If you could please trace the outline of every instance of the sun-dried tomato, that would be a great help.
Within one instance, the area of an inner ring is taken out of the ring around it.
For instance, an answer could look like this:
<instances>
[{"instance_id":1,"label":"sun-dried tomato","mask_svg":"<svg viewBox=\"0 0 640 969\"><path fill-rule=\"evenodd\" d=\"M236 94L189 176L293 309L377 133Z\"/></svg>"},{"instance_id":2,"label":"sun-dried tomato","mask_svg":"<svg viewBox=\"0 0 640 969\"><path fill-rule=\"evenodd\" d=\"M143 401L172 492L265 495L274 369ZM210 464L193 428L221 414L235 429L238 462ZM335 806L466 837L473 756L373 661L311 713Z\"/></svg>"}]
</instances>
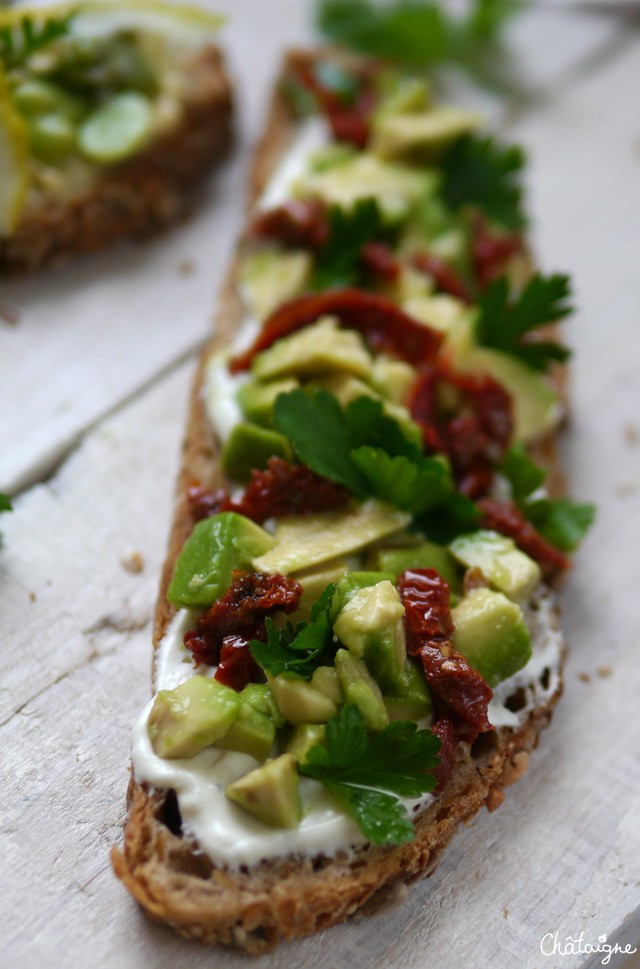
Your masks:
<instances>
[{"instance_id":1,"label":"sun-dried tomato","mask_svg":"<svg viewBox=\"0 0 640 969\"><path fill-rule=\"evenodd\" d=\"M401 271L401 264L394 256L390 248L386 243L377 241L370 241L363 247L361 261L363 268L377 278L386 281L392 282L397 279Z\"/></svg>"},{"instance_id":2,"label":"sun-dried tomato","mask_svg":"<svg viewBox=\"0 0 640 969\"><path fill-rule=\"evenodd\" d=\"M364 148L369 137L370 119L377 100L373 90L365 77L352 78L359 83L354 99L346 100L336 91L324 85L316 72L308 65L299 65L295 72L297 78L302 85L315 96L322 111L327 119L336 140L352 143L358 148Z\"/></svg>"},{"instance_id":3,"label":"sun-dried tomato","mask_svg":"<svg viewBox=\"0 0 640 969\"><path fill-rule=\"evenodd\" d=\"M191 516L194 521L199 521L225 510L229 501L229 497L227 492L223 487L215 490L208 489L200 484L195 483L187 488L187 502Z\"/></svg>"},{"instance_id":4,"label":"sun-dried tomato","mask_svg":"<svg viewBox=\"0 0 640 969\"><path fill-rule=\"evenodd\" d=\"M255 634L262 625L265 618L278 611L289 613L297 609L303 588L293 579L279 574L236 573L232 583L226 594L211 606L198 620L194 629L187 632L184 637L184 644L192 653L197 662L215 666L219 661L221 648L226 637L239 636L246 638L261 638Z\"/></svg>"},{"instance_id":5,"label":"sun-dried tomato","mask_svg":"<svg viewBox=\"0 0 640 969\"><path fill-rule=\"evenodd\" d=\"M303 464L294 465L276 456L269 459L267 470L252 470L251 479L241 499L233 503L233 509L260 524L269 518L287 515L306 515L343 507L349 500L349 492L343 487L317 474Z\"/></svg>"},{"instance_id":6,"label":"sun-dried tomato","mask_svg":"<svg viewBox=\"0 0 640 969\"><path fill-rule=\"evenodd\" d=\"M478 502L482 515L480 526L497 531L513 539L519 548L539 563L546 575L551 575L558 570L565 570L571 568L571 561L564 553L548 542L526 518L513 502L501 502L487 497Z\"/></svg>"},{"instance_id":7,"label":"sun-dried tomato","mask_svg":"<svg viewBox=\"0 0 640 969\"><path fill-rule=\"evenodd\" d=\"M450 778L456 763L456 734L455 727L451 719L446 717L442 717L431 725L432 732L441 740L441 746L439 752L439 765L432 771L437 781L437 785L433 792L436 796L445 788Z\"/></svg>"},{"instance_id":8,"label":"sun-dried tomato","mask_svg":"<svg viewBox=\"0 0 640 969\"><path fill-rule=\"evenodd\" d=\"M449 586L435 569L414 569L403 572L398 581L398 589L405 607L404 622L408 652L420 658L427 682L439 705L456 724L456 736L471 743L479 733L494 729L488 719L488 704L493 695L491 688L477 670L473 669L462 655L454 648L450 639L453 629L449 600Z\"/></svg>"},{"instance_id":9,"label":"sun-dried tomato","mask_svg":"<svg viewBox=\"0 0 640 969\"><path fill-rule=\"evenodd\" d=\"M471 298L467 287L452 267L443 260L431 254L422 252L414 255L411 261L414 268L433 277L437 289L453 296L466 303L471 303Z\"/></svg>"},{"instance_id":10,"label":"sun-dried tomato","mask_svg":"<svg viewBox=\"0 0 640 969\"><path fill-rule=\"evenodd\" d=\"M249 231L252 237L273 239L286 247L301 247L315 250L321 248L326 241L329 230L325 207L321 201L310 199L306 200L291 200L277 207L258 214L251 223Z\"/></svg>"},{"instance_id":11,"label":"sun-dried tomato","mask_svg":"<svg viewBox=\"0 0 640 969\"><path fill-rule=\"evenodd\" d=\"M472 259L476 281L479 288L484 289L494 279L503 273L507 262L511 257L523 250L523 239L519 233L502 234L498 235L491 232L485 218L479 216L474 222L472 229Z\"/></svg>"},{"instance_id":12,"label":"sun-dried tomato","mask_svg":"<svg viewBox=\"0 0 640 969\"><path fill-rule=\"evenodd\" d=\"M344 327L355 329L362 333L372 350L387 352L418 366L433 363L442 342L442 334L416 321L386 297L353 289L345 289L318 294L303 295L284 304L274 311L265 322L261 332L249 350L231 361L230 368L232 373L247 370L256 354L269 347L276 341L316 321L325 314L335 316Z\"/></svg>"},{"instance_id":13,"label":"sun-dried tomato","mask_svg":"<svg viewBox=\"0 0 640 969\"><path fill-rule=\"evenodd\" d=\"M226 636L222 641L219 664L214 677L219 682L239 692L249 683L264 682L264 673L254 659L249 648L249 642L253 639L264 639L264 625L260 624L251 634Z\"/></svg>"},{"instance_id":14,"label":"sun-dried tomato","mask_svg":"<svg viewBox=\"0 0 640 969\"><path fill-rule=\"evenodd\" d=\"M413 387L409 399L409 406L412 416L422 429L425 446L432 451L445 454L449 457L460 492L473 499L487 492L493 477L493 467L508 447L513 429L512 407L510 395L499 383L489 376L460 373L441 367L420 374Z\"/></svg>"}]
</instances>

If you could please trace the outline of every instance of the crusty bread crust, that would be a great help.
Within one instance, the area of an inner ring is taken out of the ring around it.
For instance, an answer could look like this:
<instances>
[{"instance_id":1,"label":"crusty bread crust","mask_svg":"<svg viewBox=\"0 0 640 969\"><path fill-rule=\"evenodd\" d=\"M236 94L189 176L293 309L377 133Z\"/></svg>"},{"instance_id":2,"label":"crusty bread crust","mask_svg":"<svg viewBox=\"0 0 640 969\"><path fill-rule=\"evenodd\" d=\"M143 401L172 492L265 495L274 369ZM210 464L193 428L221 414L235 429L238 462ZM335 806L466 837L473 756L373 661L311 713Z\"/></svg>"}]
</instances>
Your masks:
<instances>
[{"instance_id":1,"label":"crusty bread crust","mask_svg":"<svg viewBox=\"0 0 640 969\"><path fill-rule=\"evenodd\" d=\"M119 165L106 168L90 188L74 197L25 211L15 234L0 242L0 274L15 276L33 272L45 266L59 265L79 255L100 250L126 237L143 237L159 232L184 215L188 208L190 190L229 149L233 140L231 86L220 50L208 45L186 68L189 78L189 94L183 105L183 117L176 128L159 138L139 155Z\"/></svg>"},{"instance_id":2,"label":"crusty bread crust","mask_svg":"<svg viewBox=\"0 0 640 969\"><path fill-rule=\"evenodd\" d=\"M346 920L355 912L373 910L397 887L432 872L460 822L470 820L485 803L492 810L503 802L502 789L525 772L528 753L537 745L540 732L549 722L563 686L559 677L557 690L527 716L520 728L503 728L481 736L474 746L458 743L456 767L446 788L415 822L416 838L408 844L390 847L366 845L332 856L290 856L232 870L214 865L181 831L172 798L135 781L130 782L123 851L114 846L112 857L114 870L150 917L168 924L188 938L234 946L255 955L268 950L282 940L298 938ZM237 263L232 268L222 291L216 334L203 353L194 382L176 496L175 512L156 610L153 641L156 649L176 611L165 598L174 563L193 526L187 499L187 488L195 481L214 488L225 483L217 459L216 444L207 421L202 389L204 365L210 353L228 343L243 319L236 283ZM278 90L273 99L264 137L257 148L250 180L250 207L261 193L295 131L295 120L286 100ZM552 469L554 489L560 485L553 435L535 444L536 457ZM296 52L288 56L287 65L318 55Z\"/></svg>"}]
</instances>

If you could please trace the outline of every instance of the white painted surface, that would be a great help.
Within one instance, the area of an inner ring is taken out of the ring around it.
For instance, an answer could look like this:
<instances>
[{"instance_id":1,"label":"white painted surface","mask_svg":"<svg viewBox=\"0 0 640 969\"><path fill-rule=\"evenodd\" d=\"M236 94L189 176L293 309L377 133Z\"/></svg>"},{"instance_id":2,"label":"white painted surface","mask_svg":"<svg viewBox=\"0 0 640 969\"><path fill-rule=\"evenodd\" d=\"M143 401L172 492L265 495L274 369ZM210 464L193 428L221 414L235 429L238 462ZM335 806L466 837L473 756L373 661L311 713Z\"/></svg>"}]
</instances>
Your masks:
<instances>
[{"instance_id":1,"label":"white painted surface","mask_svg":"<svg viewBox=\"0 0 640 969\"><path fill-rule=\"evenodd\" d=\"M12 969L246 966L245 958L195 946L144 920L109 869L108 847L120 837L131 725L149 694L149 621L166 536L190 367L175 362L204 336L213 307L212 295L240 220L245 153L218 181L218 197L194 223L143 249L125 249L1 291L23 314L17 330L0 330L1 482L30 481L90 425L96 425L52 480L20 495L15 512L0 521L6 539L0 555L1 632L0 669L1 821L0 966ZM357 967L379 969L558 967L585 969L602 961L586 956L544 958L538 946L545 933L640 944L640 757L637 577L640 540L640 452L639 381L640 122L634 99L640 77L640 43L636 40L578 73L569 68L612 38L608 21L555 16L532 14L513 28L526 70L546 96L528 104L511 129L532 151L530 208L536 214L536 242L544 266L574 271L582 310L568 329L577 353L574 369L574 418L566 455L576 494L599 501L599 519L565 591L565 628L572 646L565 696L526 777L512 790L497 816L482 815L455 839L434 877L412 889L405 906L378 918L340 927L257 960L259 969ZM289 0L270 4L227 0L236 17L227 39L242 87L246 145L257 133L260 109L280 44L302 36L306 5ZM143 554L145 569L134 575L120 565L134 550ZM179 276L178 263L194 256L196 273Z\"/></svg>"}]
</instances>

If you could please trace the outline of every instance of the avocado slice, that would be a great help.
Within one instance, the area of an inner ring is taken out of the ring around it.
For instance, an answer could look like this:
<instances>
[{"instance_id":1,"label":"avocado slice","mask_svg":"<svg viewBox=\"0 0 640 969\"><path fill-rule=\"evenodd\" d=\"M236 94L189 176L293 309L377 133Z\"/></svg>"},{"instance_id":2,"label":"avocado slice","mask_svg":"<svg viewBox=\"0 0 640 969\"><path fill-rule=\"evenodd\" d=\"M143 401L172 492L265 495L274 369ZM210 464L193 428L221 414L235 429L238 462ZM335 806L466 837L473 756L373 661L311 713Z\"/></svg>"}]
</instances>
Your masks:
<instances>
[{"instance_id":1,"label":"avocado slice","mask_svg":"<svg viewBox=\"0 0 640 969\"><path fill-rule=\"evenodd\" d=\"M433 568L443 577L453 591L459 592L461 588L460 570L453 557L446 548L430 541L426 540L420 544L409 548L395 549L383 549L377 550L371 554L371 563L374 567L393 575L395 580L403 572L407 569L413 569Z\"/></svg>"},{"instance_id":2,"label":"avocado slice","mask_svg":"<svg viewBox=\"0 0 640 969\"><path fill-rule=\"evenodd\" d=\"M358 550L405 527L410 521L410 514L398 510L376 499L371 499L343 510L299 517L285 517L278 521L273 539L273 547L263 554L257 554L253 560L253 567L258 571L270 573L277 572L287 575L309 569Z\"/></svg>"},{"instance_id":3,"label":"avocado slice","mask_svg":"<svg viewBox=\"0 0 640 969\"><path fill-rule=\"evenodd\" d=\"M389 720L380 688L369 672L365 663L351 654L347 649L341 649L335 654L336 669L346 704L354 704L360 712L368 729L375 731L380 731L388 724Z\"/></svg>"},{"instance_id":4,"label":"avocado slice","mask_svg":"<svg viewBox=\"0 0 640 969\"><path fill-rule=\"evenodd\" d=\"M362 336L356 331L340 328L334 317L322 317L317 322L280 339L256 356L252 364L253 375L261 381L265 381L294 376L307 377L338 372L344 372L365 378L371 373L372 359Z\"/></svg>"},{"instance_id":5,"label":"avocado slice","mask_svg":"<svg viewBox=\"0 0 640 969\"><path fill-rule=\"evenodd\" d=\"M324 744L326 733L326 727L322 724L299 724L294 728L286 749L295 759L298 764L302 764L306 761L309 750L315 746Z\"/></svg>"},{"instance_id":6,"label":"avocado slice","mask_svg":"<svg viewBox=\"0 0 640 969\"><path fill-rule=\"evenodd\" d=\"M292 724L307 723L327 723L337 712L338 706L327 696L318 690L308 682L295 675L285 672L274 677L267 674L268 681L279 711L286 721Z\"/></svg>"},{"instance_id":7,"label":"avocado slice","mask_svg":"<svg viewBox=\"0 0 640 969\"><path fill-rule=\"evenodd\" d=\"M423 669L419 661L408 657L406 661L407 685L401 696L384 696L384 701L390 721L397 720L410 720L415 722L431 715L432 711L432 698L425 677Z\"/></svg>"},{"instance_id":8,"label":"avocado slice","mask_svg":"<svg viewBox=\"0 0 640 969\"><path fill-rule=\"evenodd\" d=\"M541 568L535 561L519 549L511 538L490 530L480 530L456 538L449 544L448 548L456 559L468 568L479 568L491 586L515 600L527 600L541 579Z\"/></svg>"},{"instance_id":9,"label":"avocado slice","mask_svg":"<svg viewBox=\"0 0 640 969\"><path fill-rule=\"evenodd\" d=\"M332 599L332 623L350 599L361 590L375 585L386 580L394 582L396 577L391 573L384 571L349 571L342 577L338 583Z\"/></svg>"},{"instance_id":10,"label":"avocado slice","mask_svg":"<svg viewBox=\"0 0 640 969\"><path fill-rule=\"evenodd\" d=\"M274 546L274 540L272 536L249 519L234 512L223 512L197 523L178 557L167 593L168 600L175 606L186 607L209 605L225 593L230 584L233 570L249 567L253 557L263 555Z\"/></svg>"},{"instance_id":11,"label":"avocado slice","mask_svg":"<svg viewBox=\"0 0 640 969\"><path fill-rule=\"evenodd\" d=\"M249 310L253 316L262 321L268 317L270 313L286 301L302 293L307 287L311 274L313 261L310 253L303 251L285 251L281 249L268 247L260 249L244 257L240 266L240 285L242 294Z\"/></svg>"},{"instance_id":12,"label":"avocado slice","mask_svg":"<svg viewBox=\"0 0 640 969\"><path fill-rule=\"evenodd\" d=\"M280 393L286 393L296 389L299 385L299 381L294 378L286 378L286 379L270 381L266 383L261 383L251 380L242 384L237 391L236 398L245 418L249 421L267 427L271 425L275 400Z\"/></svg>"},{"instance_id":13,"label":"avocado slice","mask_svg":"<svg viewBox=\"0 0 640 969\"><path fill-rule=\"evenodd\" d=\"M312 607L326 587L330 584L338 584L347 571L348 563L346 559L339 559L334 562L327 563L324 568L296 576L296 579L302 587L303 591L298 608L291 618L291 622L309 621Z\"/></svg>"},{"instance_id":14,"label":"avocado slice","mask_svg":"<svg viewBox=\"0 0 640 969\"><path fill-rule=\"evenodd\" d=\"M228 785L226 789L227 797L263 823L276 828L294 828L299 824L302 814L302 809L299 790L299 778L296 761L292 754L286 753L264 764Z\"/></svg>"},{"instance_id":15,"label":"avocado slice","mask_svg":"<svg viewBox=\"0 0 640 969\"><path fill-rule=\"evenodd\" d=\"M407 110L400 112L383 111L374 116L371 135L370 148L374 153L386 159L395 159L417 155L423 158L434 159L451 142L476 129L482 121L477 113L460 108L448 106L440 106L421 110Z\"/></svg>"},{"instance_id":16,"label":"avocado slice","mask_svg":"<svg viewBox=\"0 0 640 969\"><path fill-rule=\"evenodd\" d=\"M386 580L360 590L344 605L333 626L335 633L353 656L364 660L382 691L393 695L402 693L408 686L406 663L407 657L403 621L404 607L400 600L398 591L390 581Z\"/></svg>"},{"instance_id":17,"label":"avocado slice","mask_svg":"<svg viewBox=\"0 0 640 969\"><path fill-rule=\"evenodd\" d=\"M156 696L148 720L147 728L152 747L157 755L165 759L187 758L195 756L200 750L215 743L226 734L239 714L242 701L236 692L212 679L197 675L190 678L172 690L160 690Z\"/></svg>"},{"instance_id":18,"label":"avocado slice","mask_svg":"<svg viewBox=\"0 0 640 969\"><path fill-rule=\"evenodd\" d=\"M240 692L240 696L243 702L247 703L259 712L270 718L277 729L282 727L286 722L280 713L270 688L268 684L256 683L249 683Z\"/></svg>"},{"instance_id":19,"label":"avocado slice","mask_svg":"<svg viewBox=\"0 0 640 969\"><path fill-rule=\"evenodd\" d=\"M270 458L276 456L288 461L293 460L293 451L287 439L277 431L262 427L256 424L242 422L235 425L225 442L222 451L222 466L226 475L234 481L248 481L253 469L261 470L266 468Z\"/></svg>"},{"instance_id":20,"label":"avocado slice","mask_svg":"<svg viewBox=\"0 0 640 969\"><path fill-rule=\"evenodd\" d=\"M532 655L531 636L520 607L501 593L484 588L477 588L466 595L452 611L454 626L453 643L456 648L492 687L511 676L526 665Z\"/></svg>"},{"instance_id":21,"label":"avocado slice","mask_svg":"<svg viewBox=\"0 0 640 969\"><path fill-rule=\"evenodd\" d=\"M271 718L245 702L241 704L237 716L226 733L216 742L216 746L226 749L248 754L259 760L265 760L270 754L275 738L275 726Z\"/></svg>"}]
</instances>

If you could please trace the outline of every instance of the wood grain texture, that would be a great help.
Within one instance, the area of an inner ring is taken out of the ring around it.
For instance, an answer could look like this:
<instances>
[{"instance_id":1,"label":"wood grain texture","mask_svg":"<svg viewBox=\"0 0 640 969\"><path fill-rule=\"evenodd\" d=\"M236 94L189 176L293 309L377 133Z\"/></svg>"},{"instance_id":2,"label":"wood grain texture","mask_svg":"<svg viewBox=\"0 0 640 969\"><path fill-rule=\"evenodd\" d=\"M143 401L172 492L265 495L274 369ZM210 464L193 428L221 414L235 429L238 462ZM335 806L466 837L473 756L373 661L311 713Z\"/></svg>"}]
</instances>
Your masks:
<instances>
[{"instance_id":1,"label":"wood grain texture","mask_svg":"<svg viewBox=\"0 0 640 969\"><path fill-rule=\"evenodd\" d=\"M90 425L99 422L54 479L20 496L14 515L2 517L0 681L3 807L0 819L2 872L0 964L8 969L89 969L161 969L248 966L242 955L212 953L144 920L109 870L108 848L118 837L132 723L149 693L149 620L166 538L190 367L174 368L174 360L205 335L212 308L212 290L240 221L244 160L224 176L223 233L215 233L212 212L149 249L132 250L84 265L62 283L51 277L9 294L24 312L20 327L0 331L0 392L3 401L2 464L6 477L22 439L31 441L19 460L32 476ZM589 969L601 960L584 957L544 958L538 946L544 933L640 942L640 762L637 572L640 543L640 447L637 253L640 247L640 124L630 98L640 76L640 46L632 36L626 49L576 76L570 65L610 43L611 31L601 20L571 21L563 34L533 14L519 29L519 48L551 96L526 108L509 131L526 143L532 157L530 207L536 218L536 249L546 267L575 271L581 311L569 328L570 342L579 349L573 367L573 422L565 457L576 495L597 500L600 513L564 594L566 627L571 647L564 698L526 777L515 786L495 818L481 815L470 830L459 833L432 879L414 888L408 903L375 918L335 929L252 962L258 968L455 969L459 966L542 969ZM228 0L238 13L228 35L233 65L248 85L242 93L247 131L257 131L263 93L280 43L302 41L303 4L282 1L282 23L269 34L273 5ZM119 564L135 549L144 555L144 572L132 575ZM175 268L184 251L198 260L199 272L183 278ZM50 422L66 401L68 424ZM120 412L105 422L104 413L120 405ZM546 70L553 49L555 74Z\"/></svg>"}]
</instances>

